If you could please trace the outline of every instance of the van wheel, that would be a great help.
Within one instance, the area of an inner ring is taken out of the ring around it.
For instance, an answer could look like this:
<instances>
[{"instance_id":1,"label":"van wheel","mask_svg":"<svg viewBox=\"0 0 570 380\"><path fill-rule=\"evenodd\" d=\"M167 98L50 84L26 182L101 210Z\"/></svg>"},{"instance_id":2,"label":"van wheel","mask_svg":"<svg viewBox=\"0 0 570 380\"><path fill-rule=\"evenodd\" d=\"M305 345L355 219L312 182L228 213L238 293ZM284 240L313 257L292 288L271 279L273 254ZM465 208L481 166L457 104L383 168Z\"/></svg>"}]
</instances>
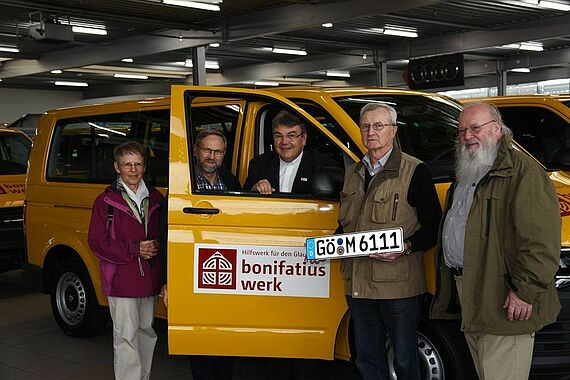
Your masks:
<instances>
[{"instance_id":1,"label":"van wheel","mask_svg":"<svg viewBox=\"0 0 570 380\"><path fill-rule=\"evenodd\" d=\"M420 378L427 380L446 380L453 379L476 380L477 377L467 345L463 336L459 329L459 324L454 321L438 321L430 320L429 323L422 320L417 332L418 338L418 352L420 368ZM393 348L390 341L388 341L388 360L391 379L397 379L393 363L394 359Z\"/></svg>"},{"instance_id":2,"label":"van wheel","mask_svg":"<svg viewBox=\"0 0 570 380\"><path fill-rule=\"evenodd\" d=\"M58 269L50 290L52 311L57 323L63 332L71 336L78 337L86 337L95 335L101 332L108 322L109 318L109 314L108 309L102 307L98 304L96 296L86 268L80 260L76 259L68 259L61 264Z\"/></svg>"}]
</instances>

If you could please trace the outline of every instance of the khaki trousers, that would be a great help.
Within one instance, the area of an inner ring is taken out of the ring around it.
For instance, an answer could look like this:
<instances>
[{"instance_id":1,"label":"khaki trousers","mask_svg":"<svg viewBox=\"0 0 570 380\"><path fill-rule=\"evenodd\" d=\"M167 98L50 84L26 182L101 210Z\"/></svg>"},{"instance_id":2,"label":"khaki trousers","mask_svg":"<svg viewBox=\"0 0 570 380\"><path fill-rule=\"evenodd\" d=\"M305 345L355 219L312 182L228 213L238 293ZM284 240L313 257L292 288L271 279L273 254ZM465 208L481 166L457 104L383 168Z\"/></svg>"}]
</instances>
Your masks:
<instances>
[{"instance_id":1,"label":"khaki trousers","mask_svg":"<svg viewBox=\"0 0 570 380\"><path fill-rule=\"evenodd\" d=\"M108 299L110 312L113 324L114 371L116 380L134 380L149 379L151 371L154 350L157 338L156 334L152 327L155 312L156 296L139 298L113 297L109 296Z\"/></svg>"},{"instance_id":2,"label":"khaki trousers","mask_svg":"<svg viewBox=\"0 0 570 380\"><path fill-rule=\"evenodd\" d=\"M512 335L501 336L480 332L465 332L465 336L471 353L478 376L482 380L515 380L528 379L531 365L534 341L534 334ZM455 276L455 281L459 296L460 303L462 303L462 276Z\"/></svg>"}]
</instances>

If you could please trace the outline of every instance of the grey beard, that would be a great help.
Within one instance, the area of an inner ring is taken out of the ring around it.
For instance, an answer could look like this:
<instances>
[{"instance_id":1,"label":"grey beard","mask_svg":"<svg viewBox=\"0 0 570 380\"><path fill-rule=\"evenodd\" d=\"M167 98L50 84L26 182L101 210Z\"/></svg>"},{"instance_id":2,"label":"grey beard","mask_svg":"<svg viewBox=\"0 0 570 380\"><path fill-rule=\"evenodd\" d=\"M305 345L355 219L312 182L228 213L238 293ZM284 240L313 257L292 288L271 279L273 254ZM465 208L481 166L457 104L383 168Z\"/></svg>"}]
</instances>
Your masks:
<instances>
[{"instance_id":1,"label":"grey beard","mask_svg":"<svg viewBox=\"0 0 570 380\"><path fill-rule=\"evenodd\" d=\"M493 164L496 158L498 150L498 144L483 142L475 152L471 152L462 144L458 144L456 148L456 176L459 182L466 183L477 183L486 173Z\"/></svg>"}]
</instances>

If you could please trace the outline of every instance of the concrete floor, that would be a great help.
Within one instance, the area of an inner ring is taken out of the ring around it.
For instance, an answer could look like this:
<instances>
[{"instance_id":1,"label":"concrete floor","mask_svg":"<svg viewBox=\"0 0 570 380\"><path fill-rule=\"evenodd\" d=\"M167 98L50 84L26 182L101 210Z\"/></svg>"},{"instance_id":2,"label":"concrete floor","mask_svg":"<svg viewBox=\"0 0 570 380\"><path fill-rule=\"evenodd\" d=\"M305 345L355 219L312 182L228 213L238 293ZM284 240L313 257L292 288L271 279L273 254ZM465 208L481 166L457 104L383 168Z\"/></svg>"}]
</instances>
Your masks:
<instances>
[{"instance_id":1,"label":"concrete floor","mask_svg":"<svg viewBox=\"0 0 570 380\"><path fill-rule=\"evenodd\" d=\"M100 336L80 339L67 336L61 332L52 316L49 296L41 293L36 280L19 270L0 274L0 380L46 379L93 380L113 379L113 368L112 337L110 327ZM166 322L157 320L155 326L159 339L156 347L151 378L155 380L160 379L191 379L190 362L189 357L169 356L167 350ZM255 380L259 379L284 380L292 378L292 361L276 359L254 359L238 358L234 364L234 380ZM359 379L353 364L339 361L330 362L322 361L322 379L340 380Z\"/></svg>"}]
</instances>

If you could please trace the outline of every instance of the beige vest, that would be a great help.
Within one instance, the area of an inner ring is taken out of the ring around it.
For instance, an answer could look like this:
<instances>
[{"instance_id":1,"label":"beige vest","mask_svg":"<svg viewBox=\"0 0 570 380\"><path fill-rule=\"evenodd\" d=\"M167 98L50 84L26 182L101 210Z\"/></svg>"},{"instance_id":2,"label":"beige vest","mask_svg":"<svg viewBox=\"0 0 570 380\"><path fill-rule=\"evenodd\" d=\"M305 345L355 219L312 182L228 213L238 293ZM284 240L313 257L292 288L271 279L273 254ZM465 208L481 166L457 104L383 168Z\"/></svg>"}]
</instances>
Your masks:
<instances>
[{"instance_id":1,"label":"beige vest","mask_svg":"<svg viewBox=\"0 0 570 380\"><path fill-rule=\"evenodd\" d=\"M407 201L409 187L414 171L421 161L400 151L395 146L384 168L372 178L367 193L364 192L364 183L365 167L361 162L349 167L346 173L339 214L339 222L343 227L344 233L400 227L404 230L404 240L413 235L420 227L415 208L409 205ZM350 259L342 259L341 267L345 284L346 294L356 298L385 299L410 297L426 292L423 257L420 251L400 257L391 263L384 262L367 257L361 257Z\"/></svg>"}]
</instances>

